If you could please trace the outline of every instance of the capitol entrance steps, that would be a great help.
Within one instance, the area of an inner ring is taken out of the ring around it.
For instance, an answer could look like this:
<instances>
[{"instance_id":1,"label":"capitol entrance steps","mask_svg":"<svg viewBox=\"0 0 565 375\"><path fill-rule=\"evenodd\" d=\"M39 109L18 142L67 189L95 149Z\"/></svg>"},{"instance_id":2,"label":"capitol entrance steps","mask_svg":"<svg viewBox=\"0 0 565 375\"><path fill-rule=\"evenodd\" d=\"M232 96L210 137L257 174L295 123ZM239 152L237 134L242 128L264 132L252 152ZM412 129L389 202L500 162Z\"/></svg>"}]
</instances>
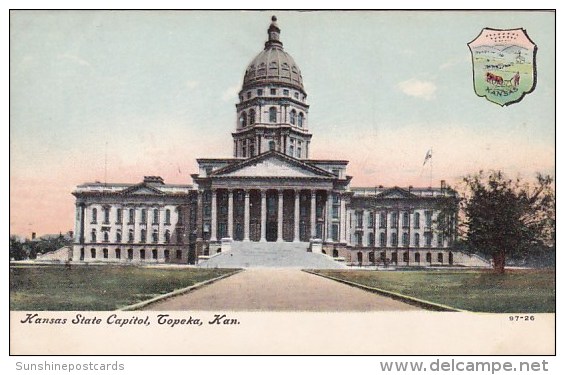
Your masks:
<instances>
[{"instance_id":1,"label":"capitol entrance steps","mask_svg":"<svg viewBox=\"0 0 565 375\"><path fill-rule=\"evenodd\" d=\"M308 252L309 243L303 242L232 242L231 251L219 253L200 263L199 267L212 268L292 268L317 269L325 269L346 268L343 264L337 262L327 255Z\"/></svg>"}]
</instances>

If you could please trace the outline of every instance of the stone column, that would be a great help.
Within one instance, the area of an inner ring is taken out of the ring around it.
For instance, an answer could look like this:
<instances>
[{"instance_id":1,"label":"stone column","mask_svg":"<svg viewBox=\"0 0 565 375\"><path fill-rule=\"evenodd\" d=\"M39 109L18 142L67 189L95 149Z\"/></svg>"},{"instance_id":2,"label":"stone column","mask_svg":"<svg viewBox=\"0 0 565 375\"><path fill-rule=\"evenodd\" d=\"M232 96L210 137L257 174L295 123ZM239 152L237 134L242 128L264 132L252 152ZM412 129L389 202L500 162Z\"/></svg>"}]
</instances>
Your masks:
<instances>
[{"instance_id":1,"label":"stone column","mask_svg":"<svg viewBox=\"0 0 565 375\"><path fill-rule=\"evenodd\" d=\"M244 209L244 241L250 241L250 192L249 190L245 190Z\"/></svg>"},{"instance_id":2,"label":"stone column","mask_svg":"<svg viewBox=\"0 0 565 375\"><path fill-rule=\"evenodd\" d=\"M217 191L216 189L212 189L211 194L212 194L211 199L211 234L210 241L216 241L217 239Z\"/></svg>"},{"instance_id":3,"label":"stone column","mask_svg":"<svg viewBox=\"0 0 565 375\"><path fill-rule=\"evenodd\" d=\"M278 193L278 208L277 215L278 213L277 230L277 242L282 242L283 240L283 208L284 194L284 190L279 190Z\"/></svg>"},{"instance_id":4,"label":"stone column","mask_svg":"<svg viewBox=\"0 0 565 375\"><path fill-rule=\"evenodd\" d=\"M197 195L197 229L196 250L195 248L196 256L196 263L198 263L198 258L203 252L203 191L199 189ZM127 254L124 255L127 256Z\"/></svg>"},{"instance_id":5,"label":"stone column","mask_svg":"<svg viewBox=\"0 0 565 375\"><path fill-rule=\"evenodd\" d=\"M332 203L333 205L332 198L332 194L331 190L327 191L326 212L326 242L333 242L332 235Z\"/></svg>"},{"instance_id":6,"label":"stone column","mask_svg":"<svg viewBox=\"0 0 565 375\"><path fill-rule=\"evenodd\" d=\"M266 242L266 211L267 207L266 200L266 193L265 189L260 191L261 195L261 227L260 242Z\"/></svg>"},{"instance_id":7,"label":"stone column","mask_svg":"<svg viewBox=\"0 0 565 375\"><path fill-rule=\"evenodd\" d=\"M315 190L311 190L311 208L310 212L311 230L310 237L315 239L316 235L316 192Z\"/></svg>"},{"instance_id":8,"label":"stone column","mask_svg":"<svg viewBox=\"0 0 565 375\"><path fill-rule=\"evenodd\" d=\"M345 200L343 195L341 195L340 198L340 241L341 243L345 243L347 242L346 237L346 227L347 223L346 219L346 215Z\"/></svg>"},{"instance_id":9,"label":"stone column","mask_svg":"<svg viewBox=\"0 0 565 375\"><path fill-rule=\"evenodd\" d=\"M227 235L228 237L233 238L233 190L230 189L228 192L228 222Z\"/></svg>"},{"instance_id":10,"label":"stone column","mask_svg":"<svg viewBox=\"0 0 565 375\"><path fill-rule=\"evenodd\" d=\"M299 191L298 189L294 191L295 195L294 212L294 238L293 242L299 242L300 240L299 224L300 220L300 189Z\"/></svg>"}]
</instances>

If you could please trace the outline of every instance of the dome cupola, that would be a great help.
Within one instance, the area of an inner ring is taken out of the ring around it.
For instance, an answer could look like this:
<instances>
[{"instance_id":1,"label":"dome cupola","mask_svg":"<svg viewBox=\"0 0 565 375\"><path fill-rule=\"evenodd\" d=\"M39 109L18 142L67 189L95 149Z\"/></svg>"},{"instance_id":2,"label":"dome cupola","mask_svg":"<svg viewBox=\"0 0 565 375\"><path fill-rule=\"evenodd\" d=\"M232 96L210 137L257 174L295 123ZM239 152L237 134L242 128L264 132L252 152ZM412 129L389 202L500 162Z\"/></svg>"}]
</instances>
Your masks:
<instances>
[{"instance_id":1,"label":"dome cupola","mask_svg":"<svg viewBox=\"0 0 565 375\"><path fill-rule=\"evenodd\" d=\"M302 91L304 90L301 72L294 60L283 48L283 44L280 40L280 29L276 23L277 19L274 15L272 21L268 29L268 39L265 43L264 50L257 55L248 66L245 73L243 85L243 90L260 85L271 84L278 84L291 86Z\"/></svg>"}]
</instances>

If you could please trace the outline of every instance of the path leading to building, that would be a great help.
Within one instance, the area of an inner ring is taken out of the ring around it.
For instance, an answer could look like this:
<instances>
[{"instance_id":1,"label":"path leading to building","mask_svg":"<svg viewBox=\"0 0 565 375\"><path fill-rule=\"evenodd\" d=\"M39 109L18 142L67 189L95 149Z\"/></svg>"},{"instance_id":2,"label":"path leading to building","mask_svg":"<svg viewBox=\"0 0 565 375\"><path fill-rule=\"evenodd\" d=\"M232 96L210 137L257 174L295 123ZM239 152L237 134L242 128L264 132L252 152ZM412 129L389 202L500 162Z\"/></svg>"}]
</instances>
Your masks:
<instances>
[{"instance_id":1,"label":"path leading to building","mask_svg":"<svg viewBox=\"0 0 565 375\"><path fill-rule=\"evenodd\" d=\"M146 310L174 311L179 310L252 311L385 311L416 310L420 308L386 297L382 296L295 269L271 269L252 268L194 291L147 306Z\"/></svg>"}]
</instances>

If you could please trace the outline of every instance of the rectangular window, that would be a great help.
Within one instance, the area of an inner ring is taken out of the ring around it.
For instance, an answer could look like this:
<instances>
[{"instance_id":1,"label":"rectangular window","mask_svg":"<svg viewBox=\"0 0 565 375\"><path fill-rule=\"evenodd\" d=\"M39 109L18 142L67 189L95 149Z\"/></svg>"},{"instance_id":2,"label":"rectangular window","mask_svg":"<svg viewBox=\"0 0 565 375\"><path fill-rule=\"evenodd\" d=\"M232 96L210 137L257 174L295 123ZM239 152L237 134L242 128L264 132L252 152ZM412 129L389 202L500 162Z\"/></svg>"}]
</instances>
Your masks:
<instances>
[{"instance_id":1,"label":"rectangular window","mask_svg":"<svg viewBox=\"0 0 565 375\"><path fill-rule=\"evenodd\" d=\"M262 89L258 89L257 92L257 96L263 96L263 91Z\"/></svg>"},{"instance_id":2,"label":"rectangular window","mask_svg":"<svg viewBox=\"0 0 565 375\"><path fill-rule=\"evenodd\" d=\"M379 228L384 229L386 228L387 224L387 217L385 212L381 212L380 214L379 223Z\"/></svg>"},{"instance_id":3,"label":"rectangular window","mask_svg":"<svg viewBox=\"0 0 565 375\"><path fill-rule=\"evenodd\" d=\"M277 90L273 88L271 89L270 90L270 95L277 95Z\"/></svg>"},{"instance_id":4,"label":"rectangular window","mask_svg":"<svg viewBox=\"0 0 565 375\"><path fill-rule=\"evenodd\" d=\"M283 89L283 95L285 96L289 96L289 90L287 89Z\"/></svg>"},{"instance_id":5,"label":"rectangular window","mask_svg":"<svg viewBox=\"0 0 565 375\"><path fill-rule=\"evenodd\" d=\"M332 237L333 241L337 242L339 238L339 225L337 224L332 224Z\"/></svg>"},{"instance_id":6,"label":"rectangular window","mask_svg":"<svg viewBox=\"0 0 565 375\"><path fill-rule=\"evenodd\" d=\"M158 224L159 222L159 213L158 209L154 209L153 214L153 224Z\"/></svg>"},{"instance_id":7,"label":"rectangular window","mask_svg":"<svg viewBox=\"0 0 565 375\"><path fill-rule=\"evenodd\" d=\"M362 211L358 211L357 213L356 211L356 225L358 228L362 228L363 226L363 213Z\"/></svg>"},{"instance_id":8,"label":"rectangular window","mask_svg":"<svg viewBox=\"0 0 565 375\"><path fill-rule=\"evenodd\" d=\"M165 225L169 225L171 224L170 219L171 221L171 213L169 209L168 208L165 212Z\"/></svg>"},{"instance_id":9,"label":"rectangular window","mask_svg":"<svg viewBox=\"0 0 565 375\"><path fill-rule=\"evenodd\" d=\"M182 259L182 250L177 250L176 253L176 259L178 260Z\"/></svg>"},{"instance_id":10,"label":"rectangular window","mask_svg":"<svg viewBox=\"0 0 565 375\"><path fill-rule=\"evenodd\" d=\"M135 211L134 209L130 209L129 212L129 220L128 224L132 224L135 223Z\"/></svg>"},{"instance_id":11,"label":"rectangular window","mask_svg":"<svg viewBox=\"0 0 565 375\"><path fill-rule=\"evenodd\" d=\"M104 224L109 224L110 222L110 208L108 207L104 207Z\"/></svg>"},{"instance_id":12,"label":"rectangular window","mask_svg":"<svg viewBox=\"0 0 565 375\"><path fill-rule=\"evenodd\" d=\"M298 92L295 92L294 94L294 98L297 99L299 99L299 95Z\"/></svg>"},{"instance_id":13,"label":"rectangular window","mask_svg":"<svg viewBox=\"0 0 565 375\"><path fill-rule=\"evenodd\" d=\"M122 217L123 216L122 214L122 210L121 208L117 208L116 215L116 223L118 224L122 224L122 219L123 221Z\"/></svg>"},{"instance_id":14,"label":"rectangular window","mask_svg":"<svg viewBox=\"0 0 565 375\"><path fill-rule=\"evenodd\" d=\"M147 222L147 213L146 209L142 209L141 212L141 224L146 224Z\"/></svg>"},{"instance_id":15,"label":"rectangular window","mask_svg":"<svg viewBox=\"0 0 565 375\"><path fill-rule=\"evenodd\" d=\"M332 218L337 219L339 218L339 214L340 206L338 205L333 205L332 210Z\"/></svg>"}]
</instances>

